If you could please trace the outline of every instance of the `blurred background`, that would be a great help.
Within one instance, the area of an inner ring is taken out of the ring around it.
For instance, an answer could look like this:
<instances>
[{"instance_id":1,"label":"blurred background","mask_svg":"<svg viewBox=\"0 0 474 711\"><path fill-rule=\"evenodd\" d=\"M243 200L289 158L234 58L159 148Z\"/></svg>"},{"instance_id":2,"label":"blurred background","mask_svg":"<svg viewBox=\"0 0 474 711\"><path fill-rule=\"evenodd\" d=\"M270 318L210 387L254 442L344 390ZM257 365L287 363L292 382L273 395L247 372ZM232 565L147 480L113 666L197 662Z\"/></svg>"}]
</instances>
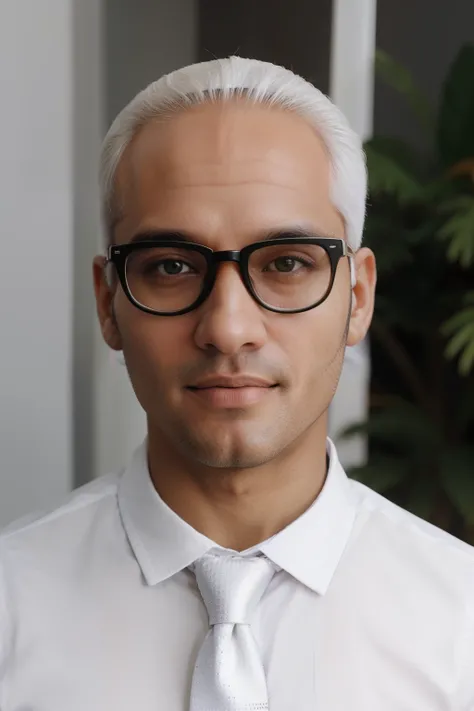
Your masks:
<instances>
[{"instance_id":1,"label":"blurred background","mask_svg":"<svg viewBox=\"0 0 474 711\"><path fill-rule=\"evenodd\" d=\"M229 0L8 0L0 3L1 187L0 332L0 527L29 512L52 508L71 490L103 474L120 469L145 435L145 420L122 367L101 341L95 316L91 263L101 244L96 166L102 138L115 115L139 90L165 73L195 61L238 54L282 64L301 74L334 99L366 142L370 189L365 241L375 250L379 265L378 306L370 336L360 348L350 349L330 416L331 431L349 473L398 503L474 544L474 45L474 3L464 0Z\"/></svg>"}]
</instances>

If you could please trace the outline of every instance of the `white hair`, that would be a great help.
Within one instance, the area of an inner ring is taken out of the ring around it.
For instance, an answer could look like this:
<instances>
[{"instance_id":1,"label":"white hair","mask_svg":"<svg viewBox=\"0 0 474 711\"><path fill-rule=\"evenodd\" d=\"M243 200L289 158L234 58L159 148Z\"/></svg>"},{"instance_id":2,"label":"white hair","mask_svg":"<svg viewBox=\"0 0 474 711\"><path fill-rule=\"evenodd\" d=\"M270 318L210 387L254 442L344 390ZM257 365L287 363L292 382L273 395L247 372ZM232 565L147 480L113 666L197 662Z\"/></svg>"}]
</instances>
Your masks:
<instances>
[{"instance_id":1,"label":"white hair","mask_svg":"<svg viewBox=\"0 0 474 711\"><path fill-rule=\"evenodd\" d=\"M360 247L364 225L367 184L366 161L360 138L350 127L345 117L329 98L307 81L285 68L266 62L234 56L195 64L177 70L152 83L138 94L119 114L112 124L103 142L100 160L100 185L107 236L107 241L111 241L114 207L115 176L121 157L140 127L156 117L168 115L196 104L242 96L252 101L293 111L307 120L316 130L325 144L332 165L331 188L331 201L344 219L347 243L355 250Z\"/></svg>"}]
</instances>

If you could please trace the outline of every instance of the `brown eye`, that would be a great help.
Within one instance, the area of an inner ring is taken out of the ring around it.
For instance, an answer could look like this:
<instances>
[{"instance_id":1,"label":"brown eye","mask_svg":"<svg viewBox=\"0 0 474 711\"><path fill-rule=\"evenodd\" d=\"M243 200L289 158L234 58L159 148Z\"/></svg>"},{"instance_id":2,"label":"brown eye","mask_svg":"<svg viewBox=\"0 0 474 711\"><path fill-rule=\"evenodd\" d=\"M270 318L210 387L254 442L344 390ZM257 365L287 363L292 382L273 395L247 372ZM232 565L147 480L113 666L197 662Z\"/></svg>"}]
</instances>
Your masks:
<instances>
[{"instance_id":1,"label":"brown eye","mask_svg":"<svg viewBox=\"0 0 474 711\"><path fill-rule=\"evenodd\" d=\"M283 273L289 273L297 271L302 266L309 266L304 260L289 256L280 256L271 262L265 270L266 271L271 271Z\"/></svg>"},{"instance_id":2,"label":"brown eye","mask_svg":"<svg viewBox=\"0 0 474 711\"><path fill-rule=\"evenodd\" d=\"M163 274L167 276L180 275L191 271L190 267L185 263L179 260L168 259L156 263L155 267L159 274Z\"/></svg>"}]
</instances>

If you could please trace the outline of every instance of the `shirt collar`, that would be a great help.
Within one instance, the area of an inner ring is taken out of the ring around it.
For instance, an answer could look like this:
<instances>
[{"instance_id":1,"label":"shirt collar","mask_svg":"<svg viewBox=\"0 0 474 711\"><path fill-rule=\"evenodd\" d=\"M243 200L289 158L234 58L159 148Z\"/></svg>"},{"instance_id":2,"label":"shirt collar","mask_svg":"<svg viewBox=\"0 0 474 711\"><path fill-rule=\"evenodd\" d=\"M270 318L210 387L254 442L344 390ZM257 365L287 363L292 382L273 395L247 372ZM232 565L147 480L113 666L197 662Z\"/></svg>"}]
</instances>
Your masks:
<instances>
[{"instance_id":1,"label":"shirt collar","mask_svg":"<svg viewBox=\"0 0 474 711\"><path fill-rule=\"evenodd\" d=\"M356 504L350 483L339 461L334 443L328 438L327 447L330 464L323 488L315 501L302 515L277 534L252 549L263 553L276 565L319 594L324 594L328 588L350 536L356 513ZM153 585L163 581L192 564L196 560L213 548L221 548L216 543L193 528L174 512L161 498L156 491L150 478L147 460L147 439L134 453L130 463L120 479L118 491L118 503L123 524L134 554L148 584Z\"/></svg>"}]
</instances>

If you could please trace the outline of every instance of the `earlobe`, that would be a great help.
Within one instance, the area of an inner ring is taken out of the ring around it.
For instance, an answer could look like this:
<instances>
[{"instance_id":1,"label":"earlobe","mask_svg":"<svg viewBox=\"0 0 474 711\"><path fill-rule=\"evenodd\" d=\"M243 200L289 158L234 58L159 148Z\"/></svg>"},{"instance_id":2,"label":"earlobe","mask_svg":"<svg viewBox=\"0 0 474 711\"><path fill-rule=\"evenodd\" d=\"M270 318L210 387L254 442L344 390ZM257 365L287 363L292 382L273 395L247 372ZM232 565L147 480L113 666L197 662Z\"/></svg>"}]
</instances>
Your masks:
<instances>
[{"instance_id":1,"label":"earlobe","mask_svg":"<svg viewBox=\"0 0 474 711\"><path fill-rule=\"evenodd\" d=\"M118 351L122 350L122 341L118 327L118 326L113 308L113 304L111 300L110 307L110 312L102 324L102 331L104 339L108 346L114 350Z\"/></svg>"}]
</instances>

